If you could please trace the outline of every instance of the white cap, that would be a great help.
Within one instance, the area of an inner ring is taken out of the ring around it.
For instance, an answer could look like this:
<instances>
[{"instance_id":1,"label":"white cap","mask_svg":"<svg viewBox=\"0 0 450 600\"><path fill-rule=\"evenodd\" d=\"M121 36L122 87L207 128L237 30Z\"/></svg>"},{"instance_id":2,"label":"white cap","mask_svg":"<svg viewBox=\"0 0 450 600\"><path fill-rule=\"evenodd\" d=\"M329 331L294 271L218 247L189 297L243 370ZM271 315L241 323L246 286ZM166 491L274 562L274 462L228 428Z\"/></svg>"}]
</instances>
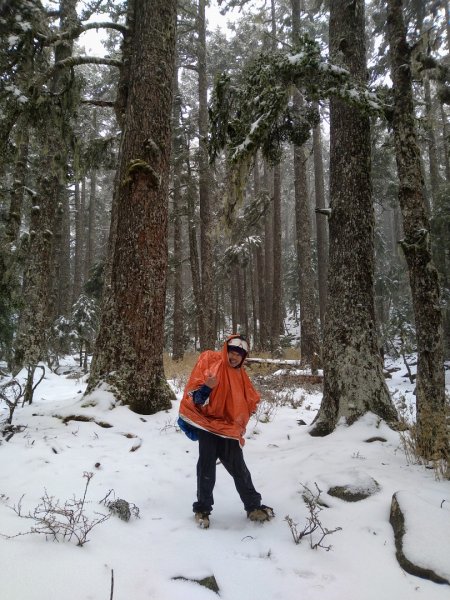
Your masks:
<instances>
[{"instance_id":1,"label":"white cap","mask_svg":"<svg viewBox=\"0 0 450 600\"><path fill-rule=\"evenodd\" d=\"M241 349L246 352L247 354L249 349L247 341L239 337L235 337L228 341L228 346L231 347L236 347Z\"/></svg>"}]
</instances>

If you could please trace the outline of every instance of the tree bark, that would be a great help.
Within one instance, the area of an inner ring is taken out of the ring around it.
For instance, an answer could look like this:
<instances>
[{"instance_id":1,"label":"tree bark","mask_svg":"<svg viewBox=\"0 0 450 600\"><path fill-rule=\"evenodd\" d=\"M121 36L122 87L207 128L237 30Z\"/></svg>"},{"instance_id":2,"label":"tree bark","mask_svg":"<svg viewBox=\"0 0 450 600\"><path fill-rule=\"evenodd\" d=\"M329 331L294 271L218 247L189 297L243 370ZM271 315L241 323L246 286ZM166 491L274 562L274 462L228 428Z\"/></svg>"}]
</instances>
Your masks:
<instances>
[{"instance_id":1,"label":"tree bark","mask_svg":"<svg viewBox=\"0 0 450 600\"><path fill-rule=\"evenodd\" d=\"M431 216L439 200L440 195L441 179L439 171L439 165L438 152L435 129L436 129L436 123L431 96L431 87L429 78L425 72L423 79L426 117L425 122L427 137L428 154L430 175L431 209Z\"/></svg>"},{"instance_id":2,"label":"tree bark","mask_svg":"<svg viewBox=\"0 0 450 600\"><path fill-rule=\"evenodd\" d=\"M338 99L333 99L330 104L330 195L331 199L329 277L329 292L323 344L324 388L323 400L311 432L312 435L325 435L333 431L338 422L352 423L365 413L371 411L387 421L396 420L396 412L392 404L384 378L375 325L374 296L374 214L371 195L370 124L368 116ZM330 7L330 55L333 62L347 68L356 80L365 83L367 79L366 65L364 0L344 3L340 0L332 0Z\"/></svg>"},{"instance_id":3,"label":"tree bark","mask_svg":"<svg viewBox=\"0 0 450 600\"><path fill-rule=\"evenodd\" d=\"M26 184L27 165L29 153L29 125L21 119L18 129L18 133L16 139L16 145L17 149L14 167L14 174L11 193L11 197L6 234L7 241L11 244L16 244L19 239L20 228L22 221L22 216L25 184Z\"/></svg>"},{"instance_id":4,"label":"tree bark","mask_svg":"<svg viewBox=\"0 0 450 600\"><path fill-rule=\"evenodd\" d=\"M165 297L167 273L167 246L169 162L171 146L171 127L172 93L175 58L176 0L154 0L135 4L135 16L130 43L130 68L125 116L125 125L120 148L118 173L113 201L115 205L111 245L110 265L99 333L96 343L88 394L97 385L103 383L110 384L122 400L135 412L149 414L168 408L174 396L165 379L163 365Z\"/></svg>"},{"instance_id":5,"label":"tree bark","mask_svg":"<svg viewBox=\"0 0 450 600\"><path fill-rule=\"evenodd\" d=\"M416 329L418 358L416 386L417 416L419 450L424 458L430 459L448 455L448 435L445 418L445 392L441 298L438 275L431 256L430 227L423 192L423 180L420 165L420 154L416 134L410 62L410 48L407 43L401 0L389 0L387 5L391 68L394 94L393 128L399 184L399 201L402 213L405 238L401 243L408 266Z\"/></svg>"}]
</instances>

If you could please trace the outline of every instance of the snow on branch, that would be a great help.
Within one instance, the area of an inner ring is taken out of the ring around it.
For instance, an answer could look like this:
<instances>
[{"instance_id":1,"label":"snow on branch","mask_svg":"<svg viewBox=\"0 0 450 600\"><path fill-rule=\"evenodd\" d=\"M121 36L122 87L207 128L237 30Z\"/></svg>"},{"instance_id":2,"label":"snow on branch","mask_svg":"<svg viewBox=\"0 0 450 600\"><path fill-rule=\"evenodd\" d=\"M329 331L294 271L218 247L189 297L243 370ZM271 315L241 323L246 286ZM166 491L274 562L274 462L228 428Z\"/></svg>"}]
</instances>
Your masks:
<instances>
[{"instance_id":1,"label":"snow on branch","mask_svg":"<svg viewBox=\"0 0 450 600\"><path fill-rule=\"evenodd\" d=\"M209 142L209 150L211 163L225 148L230 168L231 183L229 194L230 205L234 207L241 198L256 153L260 149L265 159L274 165L280 161L282 143L287 141L299 146L306 142L319 119L316 103L335 96L370 114L383 114L385 107L377 93L353 78L347 69L330 62L328 58L322 56L318 43L304 36L295 50L288 52L279 50L261 54L244 68L240 82L232 82L230 76L225 73L217 80L210 105L210 116L211 132ZM291 102L292 94L295 89L301 92L303 101L300 106Z\"/></svg>"},{"instance_id":2,"label":"snow on branch","mask_svg":"<svg viewBox=\"0 0 450 600\"><path fill-rule=\"evenodd\" d=\"M39 32L37 36L45 47L47 46L63 40L72 40L77 38L84 32L94 29L113 29L125 35L128 29L125 25L112 22L92 22L94 23L89 23L75 27L61 33L50 35L45 35Z\"/></svg>"},{"instance_id":3,"label":"snow on branch","mask_svg":"<svg viewBox=\"0 0 450 600\"><path fill-rule=\"evenodd\" d=\"M39 86L44 84L56 74L59 70L87 64L92 64L112 66L120 68L122 64L120 60L108 58L83 56L72 56L58 62L50 69L37 81L35 85Z\"/></svg>"}]
</instances>

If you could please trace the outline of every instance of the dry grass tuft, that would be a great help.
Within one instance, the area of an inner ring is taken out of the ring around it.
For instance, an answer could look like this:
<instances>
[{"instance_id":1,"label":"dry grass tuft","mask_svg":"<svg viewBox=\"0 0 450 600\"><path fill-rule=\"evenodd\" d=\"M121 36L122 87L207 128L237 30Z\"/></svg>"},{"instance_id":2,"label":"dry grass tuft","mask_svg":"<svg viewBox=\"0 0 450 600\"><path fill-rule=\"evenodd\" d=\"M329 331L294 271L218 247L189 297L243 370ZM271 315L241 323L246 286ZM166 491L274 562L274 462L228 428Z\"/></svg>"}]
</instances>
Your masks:
<instances>
[{"instance_id":1,"label":"dry grass tuft","mask_svg":"<svg viewBox=\"0 0 450 600\"><path fill-rule=\"evenodd\" d=\"M400 436L402 447L408 462L412 464L420 464L433 469L437 480L450 479L449 442L450 406L448 402L442 410L423 410L419 422L413 420L405 407L400 413Z\"/></svg>"},{"instance_id":2,"label":"dry grass tuft","mask_svg":"<svg viewBox=\"0 0 450 600\"><path fill-rule=\"evenodd\" d=\"M171 357L168 354L164 354L164 367L166 378L174 383L174 385L179 391L183 391L188 380L189 376L197 361L199 356L198 352L185 353L183 360L179 361L173 361Z\"/></svg>"}]
</instances>

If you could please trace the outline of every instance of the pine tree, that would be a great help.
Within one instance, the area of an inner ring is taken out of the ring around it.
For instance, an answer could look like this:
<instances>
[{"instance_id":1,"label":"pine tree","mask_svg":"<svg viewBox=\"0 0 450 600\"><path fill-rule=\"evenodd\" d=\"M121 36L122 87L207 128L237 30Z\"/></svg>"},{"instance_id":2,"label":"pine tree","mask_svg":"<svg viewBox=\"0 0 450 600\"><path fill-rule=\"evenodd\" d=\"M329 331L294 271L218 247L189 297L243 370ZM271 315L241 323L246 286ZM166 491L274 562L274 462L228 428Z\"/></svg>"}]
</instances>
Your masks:
<instances>
[{"instance_id":1,"label":"pine tree","mask_svg":"<svg viewBox=\"0 0 450 600\"><path fill-rule=\"evenodd\" d=\"M122 91L124 102L124 130L120 152L114 199L106 291L104 296L100 328L96 343L88 392L101 383L112 384L121 399L137 412L149 414L169 407L173 395L165 379L163 367L164 323L167 259L167 231L169 160L171 144L171 126L172 94L175 57L176 2L156 1L132 4L134 10L129 13L130 36L127 42L124 59L129 66L122 80Z\"/></svg>"}]
</instances>

